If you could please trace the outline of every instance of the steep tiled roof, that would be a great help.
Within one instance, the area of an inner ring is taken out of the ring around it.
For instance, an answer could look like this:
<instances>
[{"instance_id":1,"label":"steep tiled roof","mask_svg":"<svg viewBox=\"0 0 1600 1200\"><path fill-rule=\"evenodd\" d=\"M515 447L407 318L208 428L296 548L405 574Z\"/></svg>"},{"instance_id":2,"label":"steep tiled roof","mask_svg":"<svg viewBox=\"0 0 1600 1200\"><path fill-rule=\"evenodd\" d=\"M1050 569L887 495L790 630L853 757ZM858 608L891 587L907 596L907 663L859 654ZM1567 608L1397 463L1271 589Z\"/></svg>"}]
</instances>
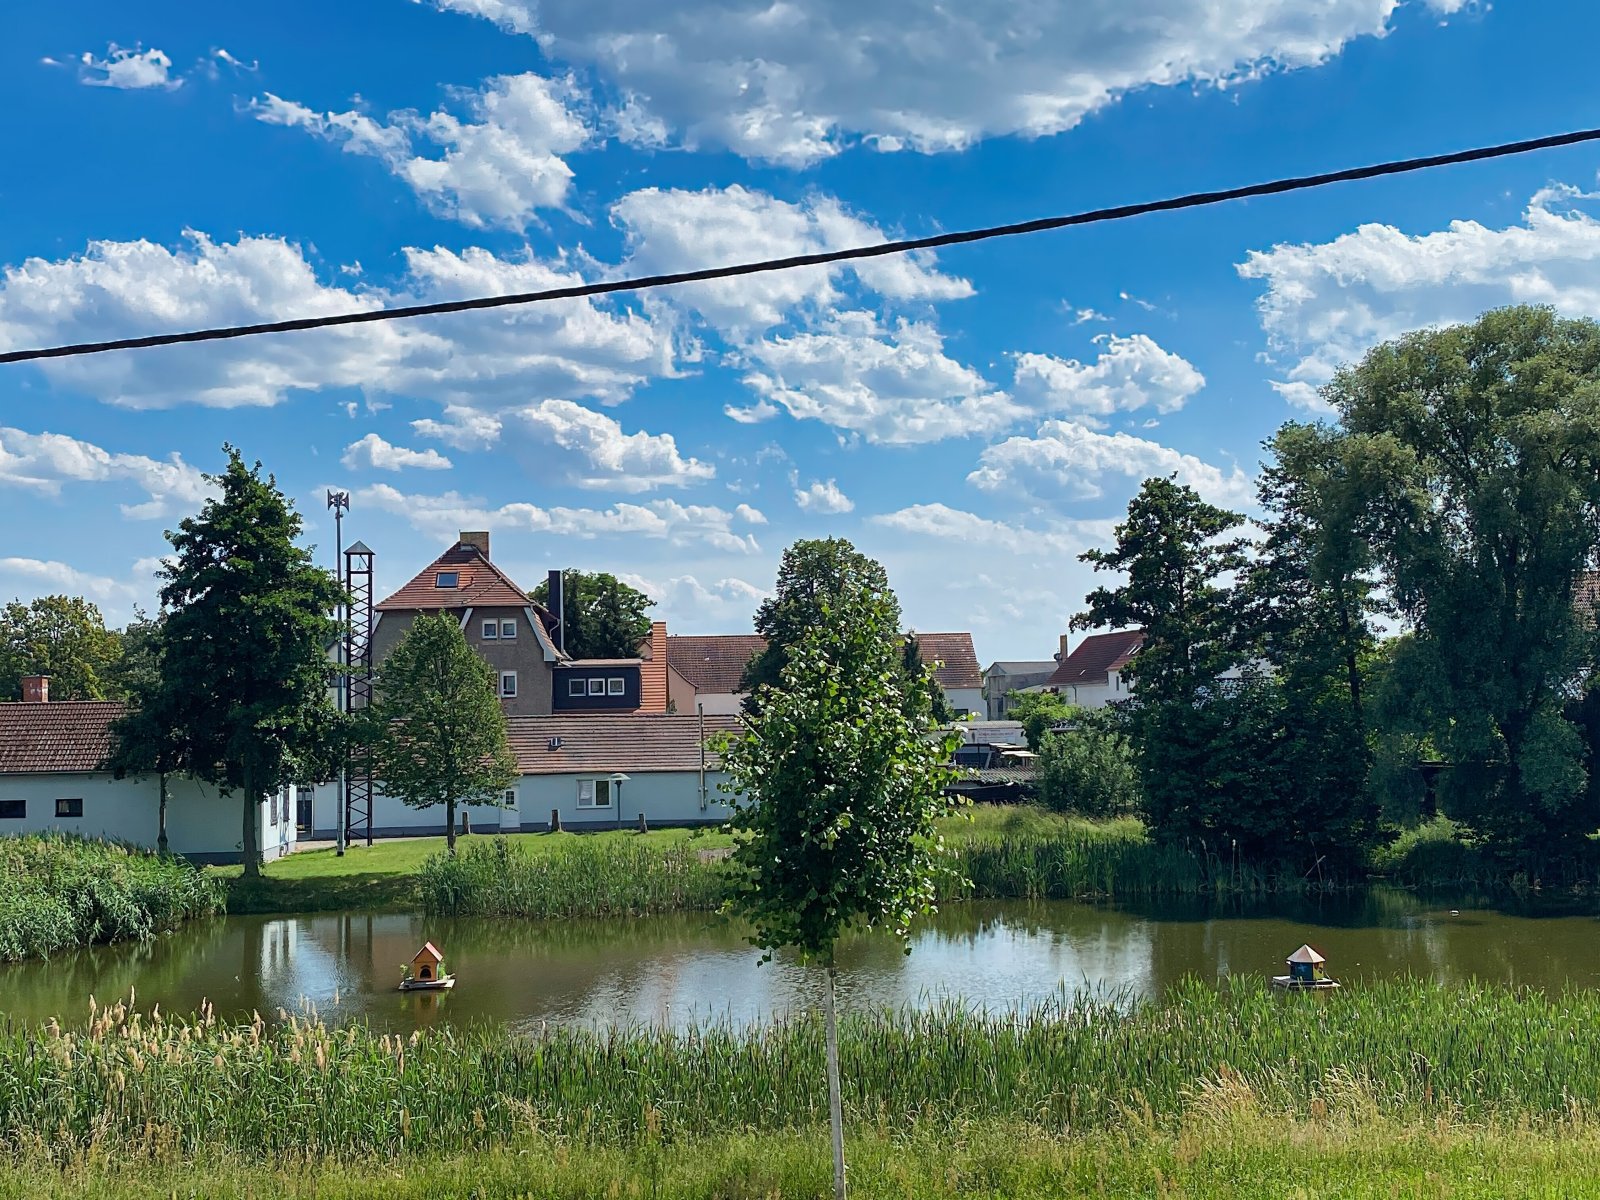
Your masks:
<instances>
[{"instance_id":1,"label":"steep tiled roof","mask_svg":"<svg viewBox=\"0 0 1600 1200\"><path fill-rule=\"evenodd\" d=\"M977 689L982 687L982 677L970 633L962 632L916 633L920 657L924 663L938 662L942 664L933 674L943 689Z\"/></svg>"},{"instance_id":2,"label":"steep tiled roof","mask_svg":"<svg viewBox=\"0 0 1600 1200\"><path fill-rule=\"evenodd\" d=\"M649 637L641 649L643 660L641 666L641 692L640 711L652 713L666 713L668 704L668 655L666 622L652 622Z\"/></svg>"},{"instance_id":3,"label":"steep tiled roof","mask_svg":"<svg viewBox=\"0 0 1600 1200\"><path fill-rule=\"evenodd\" d=\"M125 711L121 703L93 701L68 701L47 703L0 703L0 774L88 773L98 770L110 747L109 726Z\"/></svg>"},{"instance_id":4,"label":"steep tiled roof","mask_svg":"<svg viewBox=\"0 0 1600 1200\"><path fill-rule=\"evenodd\" d=\"M737 694L744 669L749 660L765 648L765 639L757 635L671 635L666 638L669 665L700 692L715 694Z\"/></svg>"},{"instance_id":5,"label":"steep tiled roof","mask_svg":"<svg viewBox=\"0 0 1600 1200\"><path fill-rule=\"evenodd\" d=\"M535 607L529 597L507 576L472 545L458 543L447 550L403 587L376 606L379 611L402 611L456 609L471 607ZM437 588L437 575L442 572L456 572L459 586L453 588Z\"/></svg>"},{"instance_id":6,"label":"steep tiled roof","mask_svg":"<svg viewBox=\"0 0 1600 1200\"><path fill-rule=\"evenodd\" d=\"M696 771L701 764L700 719L694 716L642 714L508 718L508 735L521 773L533 775L581 773ZM707 740L718 733L738 730L740 721L736 716L706 715L702 724ZM551 738L560 738L559 749L549 749ZM709 751L706 758L708 768L717 765Z\"/></svg>"},{"instance_id":7,"label":"steep tiled roof","mask_svg":"<svg viewBox=\"0 0 1600 1200\"><path fill-rule=\"evenodd\" d=\"M1046 683L1050 687L1107 683L1110 671L1120 669L1127 664L1142 643L1144 631L1135 629L1088 636L1062 661Z\"/></svg>"}]
</instances>

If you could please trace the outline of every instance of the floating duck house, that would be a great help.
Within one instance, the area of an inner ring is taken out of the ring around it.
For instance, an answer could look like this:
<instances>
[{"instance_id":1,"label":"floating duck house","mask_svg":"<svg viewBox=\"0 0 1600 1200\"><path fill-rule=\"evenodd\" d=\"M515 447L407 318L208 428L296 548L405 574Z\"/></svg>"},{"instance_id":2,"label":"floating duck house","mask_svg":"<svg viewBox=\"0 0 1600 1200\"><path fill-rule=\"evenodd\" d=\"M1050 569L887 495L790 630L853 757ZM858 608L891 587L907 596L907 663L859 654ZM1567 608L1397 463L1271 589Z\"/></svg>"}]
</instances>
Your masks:
<instances>
[{"instance_id":1,"label":"floating duck house","mask_svg":"<svg viewBox=\"0 0 1600 1200\"><path fill-rule=\"evenodd\" d=\"M436 981L445 974L442 953L429 941L417 953L411 961L412 978L420 982L429 982Z\"/></svg>"},{"instance_id":2,"label":"floating duck house","mask_svg":"<svg viewBox=\"0 0 1600 1200\"><path fill-rule=\"evenodd\" d=\"M1289 972L1289 980L1296 985L1312 985L1328 980L1325 968L1326 959L1307 943L1294 952L1286 961Z\"/></svg>"}]
</instances>

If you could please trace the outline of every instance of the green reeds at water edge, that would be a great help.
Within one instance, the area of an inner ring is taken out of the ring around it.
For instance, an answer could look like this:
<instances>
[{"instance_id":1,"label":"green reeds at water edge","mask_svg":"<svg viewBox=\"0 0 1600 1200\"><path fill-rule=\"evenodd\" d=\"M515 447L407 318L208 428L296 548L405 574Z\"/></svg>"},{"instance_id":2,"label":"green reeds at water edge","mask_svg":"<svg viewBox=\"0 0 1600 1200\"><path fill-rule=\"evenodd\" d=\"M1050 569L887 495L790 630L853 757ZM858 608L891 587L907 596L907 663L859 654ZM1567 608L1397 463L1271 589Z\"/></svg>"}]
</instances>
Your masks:
<instances>
[{"instance_id":1,"label":"green reeds at water edge","mask_svg":"<svg viewBox=\"0 0 1600 1200\"><path fill-rule=\"evenodd\" d=\"M53 834L0 838L0 962L48 955L95 943L145 938L174 929L188 919L220 912L224 903L221 885L184 860L110 842Z\"/></svg>"},{"instance_id":2,"label":"green reeds at water edge","mask_svg":"<svg viewBox=\"0 0 1600 1200\"><path fill-rule=\"evenodd\" d=\"M527 1135L614 1146L666 1143L716 1130L757 1132L824 1127L823 1029L815 1014L800 1014L763 1028L588 1032L571 1028L446 1030L402 1036L293 1018L229 1027L208 1014L178 1021L117 1006L98 1012L86 1029L0 1030L0 1151L21 1155L136 1157L208 1153L347 1158L405 1153L446 1154L507 1144ZM1262 980L1240 980L1220 988L1189 981L1151 1004L1063 996L1024 1015L976 1014L955 1008L847 1014L840 1029L846 1115L855 1127L998 1121L1074 1134L1139 1127L1169 1130L1201 1113L1248 1109L1313 1119L1333 1108L1385 1117L1532 1122L1568 1120L1600 1106L1600 997L1396 982L1324 995L1272 994Z\"/></svg>"}]
</instances>

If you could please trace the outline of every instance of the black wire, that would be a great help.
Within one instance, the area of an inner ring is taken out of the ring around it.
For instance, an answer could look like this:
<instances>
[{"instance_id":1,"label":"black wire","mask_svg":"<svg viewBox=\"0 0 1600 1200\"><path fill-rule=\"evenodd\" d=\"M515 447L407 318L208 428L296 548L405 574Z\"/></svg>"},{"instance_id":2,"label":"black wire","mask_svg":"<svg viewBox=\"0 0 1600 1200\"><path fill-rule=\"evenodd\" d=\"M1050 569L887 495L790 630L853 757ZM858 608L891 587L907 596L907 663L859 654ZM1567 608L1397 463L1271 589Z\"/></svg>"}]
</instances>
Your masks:
<instances>
[{"instance_id":1,"label":"black wire","mask_svg":"<svg viewBox=\"0 0 1600 1200\"><path fill-rule=\"evenodd\" d=\"M990 227L762 261L529 292L244 325L0 353L0 364L14 363L307 330L481 310L655 288L885 256L1198 207L1452 165L1487 160L1600 140L1600 129L1588 129L1521 141L1244 186Z\"/></svg>"}]
</instances>

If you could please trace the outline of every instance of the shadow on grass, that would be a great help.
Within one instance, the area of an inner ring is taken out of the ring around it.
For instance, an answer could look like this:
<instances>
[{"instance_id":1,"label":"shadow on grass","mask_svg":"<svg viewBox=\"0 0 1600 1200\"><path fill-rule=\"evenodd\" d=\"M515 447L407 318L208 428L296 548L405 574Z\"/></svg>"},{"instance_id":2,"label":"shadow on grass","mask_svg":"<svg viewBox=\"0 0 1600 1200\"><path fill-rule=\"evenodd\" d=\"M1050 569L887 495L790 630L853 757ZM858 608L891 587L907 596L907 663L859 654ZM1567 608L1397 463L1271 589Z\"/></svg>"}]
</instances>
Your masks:
<instances>
[{"instance_id":1,"label":"shadow on grass","mask_svg":"<svg viewBox=\"0 0 1600 1200\"><path fill-rule=\"evenodd\" d=\"M417 906L415 875L383 872L321 878L261 879L252 882L237 878L228 881L227 912L231 914L275 914L355 910L374 911L413 909Z\"/></svg>"}]
</instances>

